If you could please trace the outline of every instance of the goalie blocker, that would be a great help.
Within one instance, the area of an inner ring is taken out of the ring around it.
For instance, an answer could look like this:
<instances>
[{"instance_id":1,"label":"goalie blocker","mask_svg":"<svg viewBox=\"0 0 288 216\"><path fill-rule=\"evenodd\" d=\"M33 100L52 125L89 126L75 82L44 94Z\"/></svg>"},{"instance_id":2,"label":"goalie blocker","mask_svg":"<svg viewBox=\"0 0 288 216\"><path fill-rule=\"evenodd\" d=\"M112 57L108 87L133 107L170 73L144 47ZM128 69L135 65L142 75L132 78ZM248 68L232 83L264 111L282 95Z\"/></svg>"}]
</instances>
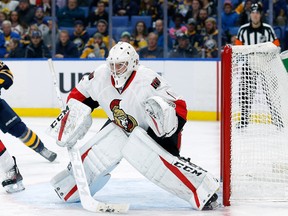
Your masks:
<instances>
[{"instance_id":1,"label":"goalie blocker","mask_svg":"<svg viewBox=\"0 0 288 216\"><path fill-rule=\"evenodd\" d=\"M216 201L217 197L215 193L219 187L219 182L211 174L184 158L173 156L161 147L140 127L136 127L128 138L125 132L113 123L110 123L100 131L80 149L84 167L90 189L92 195L102 188L106 184L110 177L110 173L119 163L123 157L142 174L148 179L160 187L169 192L190 203L192 207L198 210L207 209L212 209L218 206ZM70 166L66 169L54 177L51 182L57 193L62 200L70 202L74 202L79 200L76 184ZM87 118L88 112L82 112L78 109L79 113L70 115L71 119L66 122L66 128L72 129L69 124L74 122L72 118L82 119L84 123ZM65 135L66 141L71 146L70 137L75 140L76 135L69 132L77 133L77 130L70 130L66 134L65 131L61 130ZM73 107L77 107L78 101L72 101L73 105L69 107L71 112L75 111ZM83 127L81 127L81 138L83 135ZM57 142L63 146L63 143Z\"/></svg>"}]
</instances>

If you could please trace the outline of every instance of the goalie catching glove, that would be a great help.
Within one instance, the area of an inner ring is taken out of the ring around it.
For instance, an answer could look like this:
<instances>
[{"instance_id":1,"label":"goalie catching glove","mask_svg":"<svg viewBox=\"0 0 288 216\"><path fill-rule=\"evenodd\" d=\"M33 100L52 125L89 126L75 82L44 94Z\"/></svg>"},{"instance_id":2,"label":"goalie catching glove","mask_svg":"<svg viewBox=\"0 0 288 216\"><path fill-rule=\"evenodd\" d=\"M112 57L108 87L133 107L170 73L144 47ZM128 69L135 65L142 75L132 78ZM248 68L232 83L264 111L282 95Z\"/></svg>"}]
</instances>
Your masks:
<instances>
[{"instance_id":1,"label":"goalie catching glove","mask_svg":"<svg viewBox=\"0 0 288 216\"><path fill-rule=\"evenodd\" d=\"M55 138L58 145L62 147L71 147L75 145L78 140L82 139L92 125L91 108L87 106L79 101L72 98L67 104L66 110L62 111L60 115L56 118L50 126L48 132L48 134Z\"/></svg>"},{"instance_id":2,"label":"goalie catching glove","mask_svg":"<svg viewBox=\"0 0 288 216\"><path fill-rule=\"evenodd\" d=\"M152 129L157 136L160 137L169 137L173 135L176 131L178 127L178 120L175 109L175 104L171 102L166 102L165 100L158 96L154 96L147 99L144 104L145 108L145 117L148 124Z\"/></svg>"}]
</instances>

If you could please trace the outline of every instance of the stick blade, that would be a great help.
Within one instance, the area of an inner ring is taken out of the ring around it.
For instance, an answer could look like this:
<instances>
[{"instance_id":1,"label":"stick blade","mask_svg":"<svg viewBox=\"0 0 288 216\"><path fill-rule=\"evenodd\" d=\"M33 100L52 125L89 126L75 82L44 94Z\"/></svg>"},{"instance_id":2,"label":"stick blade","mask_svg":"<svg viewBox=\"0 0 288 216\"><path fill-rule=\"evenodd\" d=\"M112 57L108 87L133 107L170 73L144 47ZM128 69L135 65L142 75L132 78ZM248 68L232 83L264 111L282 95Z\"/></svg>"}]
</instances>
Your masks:
<instances>
[{"instance_id":1,"label":"stick blade","mask_svg":"<svg viewBox=\"0 0 288 216\"><path fill-rule=\"evenodd\" d=\"M97 212L116 213L127 213L129 209L129 204L125 203L121 204L122 203L107 203L98 201L91 197L82 197L81 202L81 204L83 207L85 209L92 212Z\"/></svg>"},{"instance_id":2,"label":"stick blade","mask_svg":"<svg viewBox=\"0 0 288 216\"><path fill-rule=\"evenodd\" d=\"M99 212L116 213L127 213L129 209L129 204L117 204L99 203L97 208L96 211Z\"/></svg>"}]
</instances>

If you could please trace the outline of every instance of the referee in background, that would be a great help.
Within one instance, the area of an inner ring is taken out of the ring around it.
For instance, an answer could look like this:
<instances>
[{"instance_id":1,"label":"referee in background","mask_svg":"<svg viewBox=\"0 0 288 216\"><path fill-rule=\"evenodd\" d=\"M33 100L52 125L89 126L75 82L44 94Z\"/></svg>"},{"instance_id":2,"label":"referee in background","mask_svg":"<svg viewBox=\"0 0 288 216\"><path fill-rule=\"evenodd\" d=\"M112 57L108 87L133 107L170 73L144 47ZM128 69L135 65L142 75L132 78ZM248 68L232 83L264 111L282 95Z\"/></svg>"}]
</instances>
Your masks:
<instances>
[{"instance_id":1,"label":"referee in background","mask_svg":"<svg viewBox=\"0 0 288 216\"><path fill-rule=\"evenodd\" d=\"M262 5L259 3L255 3L251 5L250 22L241 26L238 31L237 37L235 43L237 45L250 45L267 42L273 42L276 46L280 46L280 42L275 33L273 28L268 24L261 21L262 9Z\"/></svg>"},{"instance_id":2,"label":"referee in background","mask_svg":"<svg viewBox=\"0 0 288 216\"><path fill-rule=\"evenodd\" d=\"M253 70L249 65L248 58L243 62L243 69L241 74L240 89L240 95L241 117L241 121L237 124L236 128L244 128L248 126L253 101L257 87L257 78L260 77L262 88L266 89L265 93L267 104L269 107L271 115L271 122L279 128L284 126L281 118L278 113L274 103L272 103L271 98L272 95L270 94L267 82L261 71L257 71ZM262 13L262 7L261 3L253 3L251 6L250 18L250 22L241 26L238 31L237 37L234 45L251 45L268 42L272 42L273 43L280 48L280 42L275 33L273 28L269 24L263 23L261 19ZM247 86L251 86L248 89Z\"/></svg>"}]
</instances>

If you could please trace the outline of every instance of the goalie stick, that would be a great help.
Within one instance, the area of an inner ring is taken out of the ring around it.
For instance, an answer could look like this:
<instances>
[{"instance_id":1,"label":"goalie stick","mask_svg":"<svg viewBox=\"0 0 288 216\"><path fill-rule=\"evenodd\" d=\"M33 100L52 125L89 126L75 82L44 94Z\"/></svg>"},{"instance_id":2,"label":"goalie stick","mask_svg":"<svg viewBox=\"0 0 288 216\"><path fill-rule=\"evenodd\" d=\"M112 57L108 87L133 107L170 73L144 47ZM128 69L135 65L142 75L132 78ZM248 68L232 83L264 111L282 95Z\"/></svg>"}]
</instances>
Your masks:
<instances>
[{"instance_id":1,"label":"goalie stick","mask_svg":"<svg viewBox=\"0 0 288 216\"><path fill-rule=\"evenodd\" d=\"M94 199L91 195L86 176L80 154L79 150L76 143L73 147L67 148L69 156L72 166L74 176L77 186L82 206L85 209L92 212L105 212L122 213L126 213L129 209L129 204L122 204L108 203L100 202ZM64 116L67 111L68 107L66 108L61 96L59 88L57 84L56 72L51 58L47 60L48 62L51 74L53 79L53 83L56 93L59 104L62 110L62 112L50 126L52 128L61 123L61 120Z\"/></svg>"}]
</instances>

